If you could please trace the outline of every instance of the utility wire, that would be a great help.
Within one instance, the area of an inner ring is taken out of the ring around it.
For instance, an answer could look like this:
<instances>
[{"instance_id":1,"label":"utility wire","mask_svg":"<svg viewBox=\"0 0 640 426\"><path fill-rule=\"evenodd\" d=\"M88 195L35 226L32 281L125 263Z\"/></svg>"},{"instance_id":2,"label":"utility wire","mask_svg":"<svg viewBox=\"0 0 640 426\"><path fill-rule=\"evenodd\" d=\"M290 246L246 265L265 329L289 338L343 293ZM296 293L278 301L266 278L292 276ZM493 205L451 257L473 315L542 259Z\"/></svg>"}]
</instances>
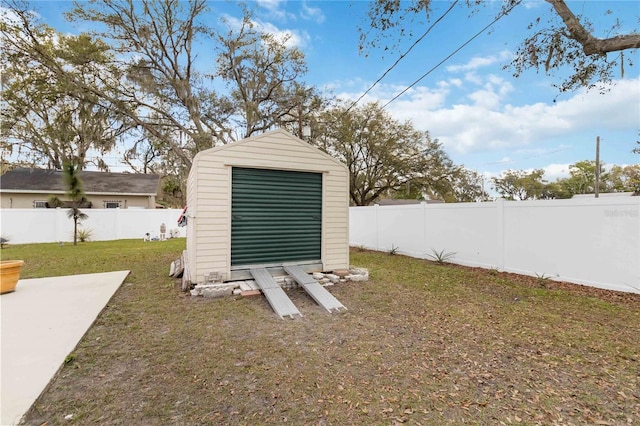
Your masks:
<instances>
[{"instance_id":1,"label":"utility wire","mask_svg":"<svg viewBox=\"0 0 640 426\"><path fill-rule=\"evenodd\" d=\"M386 70L363 94L348 107L344 113L345 114L347 113L365 96L392 70L398 65L401 60L405 58L416 45L421 42L430 31L449 13L458 2L460 0L455 0L450 6L425 32L411 45L407 51L400 55L400 57L395 61L393 65Z\"/></svg>"},{"instance_id":2,"label":"utility wire","mask_svg":"<svg viewBox=\"0 0 640 426\"><path fill-rule=\"evenodd\" d=\"M493 25L510 11L510 9L499 14L494 20L479 31L445 58L429 70L409 86L402 91L382 106L381 109L383 109L405 93L423 79L440 66L452 57L484 32Z\"/></svg>"}]
</instances>

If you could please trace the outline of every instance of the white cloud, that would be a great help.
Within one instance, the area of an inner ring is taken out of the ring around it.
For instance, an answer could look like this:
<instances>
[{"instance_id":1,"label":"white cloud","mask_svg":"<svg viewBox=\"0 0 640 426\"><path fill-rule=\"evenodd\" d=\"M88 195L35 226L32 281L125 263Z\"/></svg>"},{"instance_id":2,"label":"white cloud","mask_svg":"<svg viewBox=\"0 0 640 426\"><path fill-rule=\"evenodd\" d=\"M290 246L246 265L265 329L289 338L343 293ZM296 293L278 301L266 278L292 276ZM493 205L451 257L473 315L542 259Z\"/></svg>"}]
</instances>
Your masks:
<instances>
[{"instance_id":1,"label":"white cloud","mask_svg":"<svg viewBox=\"0 0 640 426\"><path fill-rule=\"evenodd\" d=\"M20 25L22 21L20 17L15 11L11 9L6 7L0 6L0 22L13 25ZM37 20L41 19L41 15L34 10L30 10L25 14L32 19Z\"/></svg>"},{"instance_id":2,"label":"white cloud","mask_svg":"<svg viewBox=\"0 0 640 426\"><path fill-rule=\"evenodd\" d=\"M612 129L627 127L636 128L640 127L640 78L625 80L620 80L607 94L601 94L594 90L588 92L582 91L568 100L557 103L554 110L558 115L575 122L580 122L582 126L591 129L599 129L603 128Z\"/></svg>"},{"instance_id":3,"label":"white cloud","mask_svg":"<svg viewBox=\"0 0 640 426\"><path fill-rule=\"evenodd\" d=\"M458 87L462 87L463 83L462 79L455 78L454 79L450 79L446 81L440 81L436 83L437 86L441 88L447 88L451 86Z\"/></svg>"},{"instance_id":4,"label":"white cloud","mask_svg":"<svg viewBox=\"0 0 640 426\"><path fill-rule=\"evenodd\" d=\"M295 20L296 16L285 9L286 4L286 0L258 0L257 3L258 7L262 8L261 16L266 16L271 19L274 19L283 22L289 20Z\"/></svg>"},{"instance_id":5,"label":"white cloud","mask_svg":"<svg viewBox=\"0 0 640 426\"><path fill-rule=\"evenodd\" d=\"M539 7L543 5L545 3L539 0L524 0L523 4L526 9L534 9Z\"/></svg>"},{"instance_id":6,"label":"white cloud","mask_svg":"<svg viewBox=\"0 0 640 426\"><path fill-rule=\"evenodd\" d=\"M319 8L309 6L307 2L303 0L301 7L301 18L314 21L318 23L323 23L326 18L322 10Z\"/></svg>"},{"instance_id":7,"label":"white cloud","mask_svg":"<svg viewBox=\"0 0 640 426\"><path fill-rule=\"evenodd\" d=\"M256 28L261 32L272 35L277 39L285 43L286 47L290 48L295 47L302 48L308 44L310 38L307 33L296 30L282 30L273 24L268 22L254 21Z\"/></svg>"},{"instance_id":8,"label":"white cloud","mask_svg":"<svg viewBox=\"0 0 640 426\"><path fill-rule=\"evenodd\" d=\"M277 11L280 9L280 5L286 2L283 0L257 0L256 2L258 6L266 9L270 11Z\"/></svg>"},{"instance_id":9,"label":"white cloud","mask_svg":"<svg viewBox=\"0 0 640 426\"><path fill-rule=\"evenodd\" d=\"M469 99L473 101L473 104L477 107L488 109L494 108L498 107L500 102L500 98L497 93L491 90L478 90L468 95Z\"/></svg>"},{"instance_id":10,"label":"white cloud","mask_svg":"<svg viewBox=\"0 0 640 426\"><path fill-rule=\"evenodd\" d=\"M452 72L462 72L475 71L481 68L493 65L497 63L501 63L512 56L511 52L504 50L495 55L485 56L487 57L476 56L472 58L466 64L458 65L451 65L446 68L447 71Z\"/></svg>"},{"instance_id":11,"label":"white cloud","mask_svg":"<svg viewBox=\"0 0 640 426\"><path fill-rule=\"evenodd\" d=\"M541 168L544 170L544 179L550 182L553 182L560 178L565 178L569 176L569 168L570 164L550 164Z\"/></svg>"},{"instance_id":12,"label":"white cloud","mask_svg":"<svg viewBox=\"0 0 640 426\"><path fill-rule=\"evenodd\" d=\"M511 84L504 81L503 79L493 75L489 75L486 82L481 90L474 91L467 96L472 101L475 106L487 109L494 109L499 107L503 98L514 89Z\"/></svg>"},{"instance_id":13,"label":"white cloud","mask_svg":"<svg viewBox=\"0 0 640 426\"><path fill-rule=\"evenodd\" d=\"M282 30L275 25L269 22L265 22L258 20L251 21L252 22L256 30L265 34L271 34L277 39L282 41L286 40L285 45L290 48L295 47L302 48L308 44L310 39L309 35L305 31L289 30ZM223 17L225 21L230 28L237 31L242 27L242 20L229 15L224 15Z\"/></svg>"},{"instance_id":14,"label":"white cloud","mask_svg":"<svg viewBox=\"0 0 640 426\"><path fill-rule=\"evenodd\" d=\"M504 103L505 96L512 90L511 85L493 77L483 76L485 83L480 90L473 91L467 97L473 102L445 107L449 90L447 85L437 85L438 89L415 88L387 108L396 116L403 119L411 119L421 130L428 130L448 148L460 153L483 151L509 147L518 149L536 143L541 143L551 138L558 138L589 130L614 129L626 130L640 127L640 78L619 81L608 94L602 95L595 91L582 91L567 100L553 104L536 103L519 106ZM425 92L439 95L436 102L426 102Z\"/></svg>"}]
</instances>

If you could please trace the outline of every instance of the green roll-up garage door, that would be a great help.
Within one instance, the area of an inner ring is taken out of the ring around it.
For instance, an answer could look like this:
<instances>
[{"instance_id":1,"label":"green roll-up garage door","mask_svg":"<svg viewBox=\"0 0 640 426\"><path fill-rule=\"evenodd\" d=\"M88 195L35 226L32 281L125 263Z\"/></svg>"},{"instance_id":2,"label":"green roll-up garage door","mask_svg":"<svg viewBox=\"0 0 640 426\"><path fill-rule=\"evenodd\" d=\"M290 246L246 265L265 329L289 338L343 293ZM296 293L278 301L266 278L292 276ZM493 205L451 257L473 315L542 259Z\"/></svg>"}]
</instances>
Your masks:
<instances>
[{"instance_id":1,"label":"green roll-up garage door","mask_svg":"<svg viewBox=\"0 0 640 426\"><path fill-rule=\"evenodd\" d=\"M243 265L278 264L286 262L305 261L317 262L321 260L322 175L317 173L241 168L234 168L232 170L232 218L231 259L232 267Z\"/></svg>"}]
</instances>

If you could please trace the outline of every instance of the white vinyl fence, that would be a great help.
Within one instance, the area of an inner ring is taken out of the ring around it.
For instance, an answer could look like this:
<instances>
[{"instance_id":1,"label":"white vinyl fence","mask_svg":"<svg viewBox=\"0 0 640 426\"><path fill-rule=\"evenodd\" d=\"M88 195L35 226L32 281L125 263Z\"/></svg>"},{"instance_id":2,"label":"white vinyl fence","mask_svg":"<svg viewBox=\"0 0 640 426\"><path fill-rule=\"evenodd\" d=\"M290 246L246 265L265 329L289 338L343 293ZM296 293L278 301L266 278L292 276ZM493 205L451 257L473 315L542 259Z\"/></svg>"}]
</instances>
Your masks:
<instances>
[{"instance_id":1,"label":"white vinyl fence","mask_svg":"<svg viewBox=\"0 0 640 426\"><path fill-rule=\"evenodd\" d=\"M161 223L165 223L168 237L172 229L181 237L185 237L185 228L178 228L177 221L183 209L81 209L89 217L80 223L80 228L91 231L91 241L145 238L145 234L149 233L152 238L159 236ZM73 220L67 217L67 209L0 209L0 230L2 237L9 239L11 244L63 242L73 241Z\"/></svg>"},{"instance_id":2,"label":"white vinyl fence","mask_svg":"<svg viewBox=\"0 0 640 426\"><path fill-rule=\"evenodd\" d=\"M640 198L630 196L564 200L526 201L511 202L502 200L486 203L430 204L390 206L350 207L350 245L381 251L395 250L399 253L419 258L428 258L434 251L447 253L456 252L451 262L455 263L559 280L619 291L640 293Z\"/></svg>"}]
</instances>

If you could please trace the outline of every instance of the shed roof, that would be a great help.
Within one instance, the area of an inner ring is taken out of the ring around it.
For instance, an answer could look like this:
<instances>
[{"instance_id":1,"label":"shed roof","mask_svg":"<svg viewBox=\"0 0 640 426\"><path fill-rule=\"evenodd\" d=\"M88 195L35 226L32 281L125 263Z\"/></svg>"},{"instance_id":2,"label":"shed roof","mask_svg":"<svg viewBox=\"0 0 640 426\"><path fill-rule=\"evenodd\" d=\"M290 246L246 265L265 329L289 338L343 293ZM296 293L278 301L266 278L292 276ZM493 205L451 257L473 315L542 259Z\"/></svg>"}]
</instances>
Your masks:
<instances>
[{"instance_id":1,"label":"shed roof","mask_svg":"<svg viewBox=\"0 0 640 426\"><path fill-rule=\"evenodd\" d=\"M80 171L79 176L82 181L84 192L88 194L121 194L144 195L156 195L159 187L160 176L155 174L114 173L91 171ZM32 168L16 168L6 173L0 177L0 190L7 192L45 192L58 193L65 192L66 188L61 171Z\"/></svg>"},{"instance_id":2,"label":"shed roof","mask_svg":"<svg viewBox=\"0 0 640 426\"><path fill-rule=\"evenodd\" d=\"M257 143L263 143L267 144L278 143L278 139L285 139L298 144L302 147L323 157L326 161L334 163L346 169L346 166L340 161L318 148L295 136L283 129L276 129L270 131L249 137L238 141L204 150L197 153L193 161L194 165L204 156L218 152L218 151L243 149L242 146ZM192 171L196 168L193 166Z\"/></svg>"}]
</instances>

